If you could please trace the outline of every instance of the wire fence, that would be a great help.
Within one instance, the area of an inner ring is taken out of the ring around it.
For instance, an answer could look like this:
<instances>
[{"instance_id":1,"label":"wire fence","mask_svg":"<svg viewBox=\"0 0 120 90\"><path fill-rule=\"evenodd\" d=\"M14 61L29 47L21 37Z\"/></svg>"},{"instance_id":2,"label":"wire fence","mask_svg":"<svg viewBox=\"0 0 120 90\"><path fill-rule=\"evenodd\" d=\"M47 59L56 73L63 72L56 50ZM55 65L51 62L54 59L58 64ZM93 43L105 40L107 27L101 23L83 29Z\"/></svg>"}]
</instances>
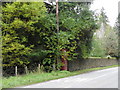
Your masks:
<instances>
[{"instance_id":1,"label":"wire fence","mask_svg":"<svg viewBox=\"0 0 120 90\"><path fill-rule=\"evenodd\" d=\"M44 67L42 66L44 65L36 64L32 64L34 65L22 66L5 66L3 67L2 74L4 77L15 76L27 74L33 72L43 72Z\"/></svg>"}]
</instances>

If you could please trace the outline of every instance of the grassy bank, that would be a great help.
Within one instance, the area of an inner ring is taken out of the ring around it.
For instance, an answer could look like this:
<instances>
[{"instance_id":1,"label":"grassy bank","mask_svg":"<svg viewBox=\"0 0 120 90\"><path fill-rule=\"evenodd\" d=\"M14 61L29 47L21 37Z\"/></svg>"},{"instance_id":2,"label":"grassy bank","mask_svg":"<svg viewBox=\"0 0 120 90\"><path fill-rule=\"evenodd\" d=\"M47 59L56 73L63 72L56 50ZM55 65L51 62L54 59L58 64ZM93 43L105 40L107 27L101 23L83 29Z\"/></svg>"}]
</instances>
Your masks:
<instances>
[{"instance_id":1,"label":"grassy bank","mask_svg":"<svg viewBox=\"0 0 120 90\"><path fill-rule=\"evenodd\" d=\"M66 77L80 74L92 71L104 69L113 67L117 67L119 65L111 65L113 66L100 67L88 69L71 72L67 71L58 71L50 73L36 73L38 72L34 73L28 73L30 74L15 77L14 75L14 77L12 76L8 78L3 77L2 82L2 88L10 88L26 85L33 84L42 82L52 80Z\"/></svg>"}]
</instances>

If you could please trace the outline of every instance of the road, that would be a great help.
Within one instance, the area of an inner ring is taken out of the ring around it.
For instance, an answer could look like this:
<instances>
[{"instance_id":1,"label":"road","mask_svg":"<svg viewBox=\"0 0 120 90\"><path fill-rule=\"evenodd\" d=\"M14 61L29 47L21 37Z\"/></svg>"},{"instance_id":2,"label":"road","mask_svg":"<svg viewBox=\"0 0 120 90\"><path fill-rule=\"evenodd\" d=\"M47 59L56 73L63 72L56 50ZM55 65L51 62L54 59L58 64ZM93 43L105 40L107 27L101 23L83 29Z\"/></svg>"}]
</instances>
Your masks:
<instances>
[{"instance_id":1,"label":"road","mask_svg":"<svg viewBox=\"0 0 120 90\"><path fill-rule=\"evenodd\" d=\"M90 72L74 76L64 78L55 80L53 80L41 83L31 85L27 86L19 87L17 88L118 88L118 67L113 67L115 68L112 68L101 70Z\"/></svg>"}]
</instances>

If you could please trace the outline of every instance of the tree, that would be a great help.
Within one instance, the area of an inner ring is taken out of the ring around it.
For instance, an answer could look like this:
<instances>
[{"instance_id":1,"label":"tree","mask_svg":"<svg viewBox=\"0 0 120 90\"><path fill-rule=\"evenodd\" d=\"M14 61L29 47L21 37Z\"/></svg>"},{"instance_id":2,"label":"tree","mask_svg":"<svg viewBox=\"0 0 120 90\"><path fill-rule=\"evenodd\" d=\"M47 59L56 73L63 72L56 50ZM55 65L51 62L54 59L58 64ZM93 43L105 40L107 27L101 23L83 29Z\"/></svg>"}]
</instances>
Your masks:
<instances>
[{"instance_id":1,"label":"tree","mask_svg":"<svg viewBox=\"0 0 120 90\"><path fill-rule=\"evenodd\" d=\"M40 37L39 38L39 33L41 29L40 28L38 29L39 26L36 25L45 17L46 9L43 3L41 2L25 2L27 3L21 2L15 2L13 3L5 3L2 9L2 29L3 45L3 49L2 47L3 53L3 62L4 64L17 65L21 65L28 64L29 62L27 56L33 48L33 46L37 46L40 42L38 42ZM25 59L26 57L27 59Z\"/></svg>"},{"instance_id":2,"label":"tree","mask_svg":"<svg viewBox=\"0 0 120 90\"><path fill-rule=\"evenodd\" d=\"M29 63L29 65L36 64L34 63L39 63L44 65L46 71L52 71L54 66L52 65L56 63L57 55L62 58L62 54L61 49L66 49L68 57L67 60L73 60L78 58L85 57L90 53L91 47L91 43L93 35L97 27L96 19L93 11L90 11L88 6L77 2L76 3L60 2L59 5L59 14L60 20L59 24L60 32L57 32L56 25L55 10L54 6L47 9L46 9L44 4L42 3L44 2L25 2L27 3L19 2L14 2L12 3L8 3L4 4L3 9L3 15L2 19L3 29L3 37L4 41L3 48L3 63L13 65L12 63L19 65L25 65ZM61 65L57 63L58 68ZM59 41L59 46L58 44ZM28 59L23 59L26 58Z\"/></svg>"},{"instance_id":3,"label":"tree","mask_svg":"<svg viewBox=\"0 0 120 90\"><path fill-rule=\"evenodd\" d=\"M120 39L120 13L119 11L118 19L118 23L117 27L118 31L118 56L120 56L120 41L119 43ZM120 6L120 1L119 4Z\"/></svg>"},{"instance_id":4,"label":"tree","mask_svg":"<svg viewBox=\"0 0 120 90\"><path fill-rule=\"evenodd\" d=\"M119 54L118 53L118 37L117 33L118 33L115 27L113 28L109 26L107 26L105 34L105 37L102 39L104 39L103 44L105 49L106 55L113 53L115 55Z\"/></svg>"},{"instance_id":5,"label":"tree","mask_svg":"<svg viewBox=\"0 0 120 90\"><path fill-rule=\"evenodd\" d=\"M98 31L97 29L97 33L96 31L98 37L100 38L104 37L104 32L105 34L106 27L108 24L108 18L104 10L106 9L102 8L98 17L99 17L98 24L100 27Z\"/></svg>"},{"instance_id":6,"label":"tree","mask_svg":"<svg viewBox=\"0 0 120 90\"><path fill-rule=\"evenodd\" d=\"M74 47L74 51L73 53L77 52L78 54L79 52L78 58L79 56L84 57L86 57L89 52L90 52L91 48L91 42L93 34L98 26L96 25L96 21L97 22L95 17L94 16L94 12L90 11L88 5L79 3L68 3L63 3L63 5L65 4L65 7L62 9L60 7L60 24L61 22L60 26L60 30L65 31L67 31L71 33L76 37L69 41L71 42L70 44L73 42L74 44L73 43L72 47ZM62 3L60 3L61 5L62 8ZM71 45L68 45L69 46L71 47ZM74 8L78 7L77 8L77 9Z\"/></svg>"},{"instance_id":7,"label":"tree","mask_svg":"<svg viewBox=\"0 0 120 90\"><path fill-rule=\"evenodd\" d=\"M60 32L57 32L56 25L56 21L54 9L56 8L52 7L48 9L49 16L48 14L46 19L45 17L45 21L47 21L43 24L46 26L44 30L41 32L43 33L42 35L44 42L44 47L46 51L47 52L48 52L46 56L43 61L44 66L46 67L48 71L53 69L53 64L55 64L57 59L57 56L61 57L63 53L60 51L63 49L67 50L67 56L68 54L67 60L74 60L78 58L82 58L87 56L90 51L91 46L91 42L93 34L97 27L96 21L94 16L94 12L90 11L88 6L87 6L83 4L82 5L77 3L59 2L59 26ZM81 12L77 13L79 12L76 12L75 8L78 4L79 10L77 10ZM58 68L60 66L58 62L57 64ZM59 46L58 44L59 41Z\"/></svg>"},{"instance_id":8,"label":"tree","mask_svg":"<svg viewBox=\"0 0 120 90\"><path fill-rule=\"evenodd\" d=\"M116 27L112 27L107 23L108 21L108 19L106 15L105 14L104 9L101 9L99 21L99 25L103 27L99 27L101 28L97 30L94 35L93 42L93 50L91 54L92 54L92 56L106 57L104 56L111 54L117 55L118 51L118 34L117 36L118 31Z\"/></svg>"}]
</instances>

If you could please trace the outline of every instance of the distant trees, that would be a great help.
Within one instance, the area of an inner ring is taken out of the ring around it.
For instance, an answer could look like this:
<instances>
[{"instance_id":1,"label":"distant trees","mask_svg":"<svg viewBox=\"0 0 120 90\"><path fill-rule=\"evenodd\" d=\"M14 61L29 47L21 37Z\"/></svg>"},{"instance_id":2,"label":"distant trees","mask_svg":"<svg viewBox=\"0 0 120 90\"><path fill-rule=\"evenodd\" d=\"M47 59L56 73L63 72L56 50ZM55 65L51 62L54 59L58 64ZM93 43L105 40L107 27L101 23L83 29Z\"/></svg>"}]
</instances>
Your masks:
<instances>
[{"instance_id":1,"label":"distant trees","mask_svg":"<svg viewBox=\"0 0 120 90\"><path fill-rule=\"evenodd\" d=\"M106 57L104 56L111 54L118 55L118 30L116 26L112 27L108 24L108 20L107 16L106 16L103 8L102 7L99 17L100 30L99 28L94 35L93 42L93 50L91 54L92 54L92 56Z\"/></svg>"},{"instance_id":2,"label":"distant trees","mask_svg":"<svg viewBox=\"0 0 120 90\"><path fill-rule=\"evenodd\" d=\"M117 23L118 35L118 56L120 56L120 13L119 11L118 17L117 21L118 19ZM119 5L120 7L120 3L119 1Z\"/></svg>"},{"instance_id":3,"label":"distant trees","mask_svg":"<svg viewBox=\"0 0 120 90\"><path fill-rule=\"evenodd\" d=\"M106 55L111 54L118 55L118 31L116 27L113 28L109 26L108 25L105 33L104 42L103 44L106 52Z\"/></svg>"}]
</instances>

